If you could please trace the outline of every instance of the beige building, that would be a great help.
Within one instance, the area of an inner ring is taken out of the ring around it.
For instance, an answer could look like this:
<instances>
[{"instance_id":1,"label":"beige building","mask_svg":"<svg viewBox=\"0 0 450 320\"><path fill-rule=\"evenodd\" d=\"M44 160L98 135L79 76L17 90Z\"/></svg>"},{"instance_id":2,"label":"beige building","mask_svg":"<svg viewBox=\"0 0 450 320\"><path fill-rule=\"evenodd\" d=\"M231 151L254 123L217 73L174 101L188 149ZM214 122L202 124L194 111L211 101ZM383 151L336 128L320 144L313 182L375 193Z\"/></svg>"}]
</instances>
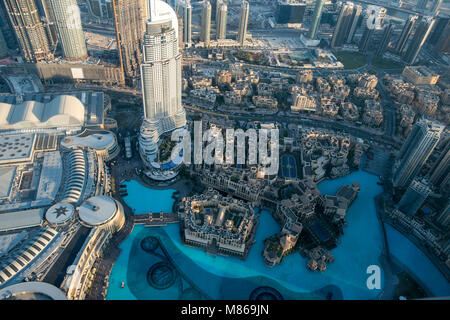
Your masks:
<instances>
[{"instance_id":1,"label":"beige building","mask_svg":"<svg viewBox=\"0 0 450 320\"><path fill-rule=\"evenodd\" d=\"M403 69L402 75L404 78L415 85L433 85L437 84L440 76L432 71L428 68L424 66L408 66Z\"/></svg>"}]
</instances>

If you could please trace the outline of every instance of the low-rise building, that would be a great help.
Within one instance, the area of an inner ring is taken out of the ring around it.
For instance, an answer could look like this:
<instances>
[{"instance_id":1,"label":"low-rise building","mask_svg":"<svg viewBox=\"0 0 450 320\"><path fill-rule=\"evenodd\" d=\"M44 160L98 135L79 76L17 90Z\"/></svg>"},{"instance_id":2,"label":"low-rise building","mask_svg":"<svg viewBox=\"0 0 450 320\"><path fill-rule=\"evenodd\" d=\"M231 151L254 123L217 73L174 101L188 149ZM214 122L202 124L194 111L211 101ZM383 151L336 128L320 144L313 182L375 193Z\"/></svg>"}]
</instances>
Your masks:
<instances>
[{"instance_id":1,"label":"low-rise building","mask_svg":"<svg viewBox=\"0 0 450 320\"><path fill-rule=\"evenodd\" d=\"M302 70L298 72L296 76L296 82L299 83L311 83L313 80L313 72L310 70Z\"/></svg>"},{"instance_id":2,"label":"low-rise building","mask_svg":"<svg viewBox=\"0 0 450 320\"><path fill-rule=\"evenodd\" d=\"M363 123L369 126L374 127L378 127L382 124L383 120L383 109L380 103L374 100L366 100L365 103L365 107L363 115Z\"/></svg>"},{"instance_id":3,"label":"low-rise building","mask_svg":"<svg viewBox=\"0 0 450 320\"><path fill-rule=\"evenodd\" d=\"M252 244L252 240L257 224L256 215L252 206L245 202L229 197L224 197L212 189L208 189L206 193L183 199L184 213L183 227L184 229L184 241L186 244L202 248L213 254L217 253L227 255L237 256L245 258Z\"/></svg>"},{"instance_id":4,"label":"low-rise building","mask_svg":"<svg viewBox=\"0 0 450 320\"><path fill-rule=\"evenodd\" d=\"M342 116L345 120L353 121L357 121L359 119L360 115L358 107L354 104L350 102L341 102L339 111Z\"/></svg>"},{"instance_id":5,"label":"low-rise building","mask_svg":"<svg viewBox=\"0 0 450 320\"><path fill-rule=\"evenodd\" d=\"M311 112L315 112L317 108L317 103L315 98L310 96L300 94L296 94L294 98L294 103L291 107L291 111L296 112L306 111Z\"/></svg>"},{"instance_id":6,"label":"low-rise building","mask_svg":"<svg viewBox=\"0 0 450 320\"><path fill-rule=\"evenodd\" d=\"M356 97L364 100L369 99L378 99L379 95L379 93L376 89L363 87L356 87L353 91L353 95Z\"/></svg>"},{"instance_id":7,"label":"low-rise building","mask_svg":"<svg viewBox=\"0 0 450 320\"><path fill-rule=\"evenodd\" d=\"M416 85L433 85L437 84L440 76L432 71L428 68L424 66L406 66L402 72L402 76L408 81Z\"/></svg>"},{"instance_id":8,"label":"low-rise building","mask_svg":"<svg viewBox=\"0 0 450 320\"><path fill-rule=\"evenodd\" d=\"M278 101L274 98L269 97L265 96L253 96L252 101L255 106L259 108L265 108L272 109L277 108L278 104Z\"/></svg>"}]
</instances>

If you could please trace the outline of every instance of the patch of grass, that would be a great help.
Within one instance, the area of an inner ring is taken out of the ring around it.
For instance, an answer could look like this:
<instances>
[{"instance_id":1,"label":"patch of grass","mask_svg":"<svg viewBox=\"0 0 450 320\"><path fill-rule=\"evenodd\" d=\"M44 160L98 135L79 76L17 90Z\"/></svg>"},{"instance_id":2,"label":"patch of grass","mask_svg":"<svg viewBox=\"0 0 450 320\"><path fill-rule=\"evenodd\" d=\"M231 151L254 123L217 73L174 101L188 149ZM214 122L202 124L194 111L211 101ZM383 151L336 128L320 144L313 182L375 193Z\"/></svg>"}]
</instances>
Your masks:
<instances>
[{"instance_id":1,"label":"patch of grass","mask_svg":"<svg viewBox=\"0 0 450 320\"><path fill-rule=\"evenodd\" d=\"M379 69L402 69L403 67L404 66L400 63L389 59L385 59L378 57L374 57L372 61L373 66L374 66Z\"/></svg>"},{"instance_id":2,"label":"patch of grass","mask_svg":"<svg viewBox=\"0 0 450 320\"><path fill-rule=\"evenodd\" d=\"M356 52L337 51L339 52L333 52L333 53L340 62L344 64L344 69L356 69L361 67L365 65L367 61L367 59L366 55Z\"/></svg>"}]
</instances>

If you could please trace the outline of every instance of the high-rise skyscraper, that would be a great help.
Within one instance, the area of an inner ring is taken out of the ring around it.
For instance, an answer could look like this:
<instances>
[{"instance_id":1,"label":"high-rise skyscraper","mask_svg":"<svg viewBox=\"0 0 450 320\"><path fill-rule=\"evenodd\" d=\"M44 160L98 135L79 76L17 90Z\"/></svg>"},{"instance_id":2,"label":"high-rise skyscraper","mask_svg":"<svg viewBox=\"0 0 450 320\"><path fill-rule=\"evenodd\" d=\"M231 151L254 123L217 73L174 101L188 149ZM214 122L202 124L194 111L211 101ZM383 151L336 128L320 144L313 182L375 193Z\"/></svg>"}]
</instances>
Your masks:
<instances>
[{"instance_id":1,"label":"high-rise skyscraper","mask_svg":"<svg viewBox=\"0 0 450 320\"><path fill-rule=\"evenodd\" d=\"M432 34L430 37L430 43L434 45L434 50L439 53L444 54L450 54L450 19L447 17L444 18L440 18L435 25L436 25Z\"/></svg>"},{"instance_id":2,"label":"high-rise skyscraper","mask_svg":"<svg viewBox=\"0 0 450 320\"><path fill-rule=\"evenodd\" d=\"M246 38L247 32L248 21L249 13L249 5L248 1L244 0L243 1L241 7L240 14L239 31L237 40L238 40L241 46L243 46Z\"/></svg>"},{"instance_id":3,"label":"high-rise skyscraper","mask_svg":"<svg viewBox=\"0 0 450 320\"><path fill-rule=\"evenodd\" d=\"M436 218L436 222L440 224L442 227L447 228L449 227L450 223L450 199L449 199L446 204L442 211L440 212Z\"/></svg>"},{"instance_id":4,"label":"high-rise skyscraper","mask_svg":"<svg viewBox=\"0 0 450 320\"><path fill-rule=\"evenodd\" d=\"M450 18L448 17L439 17L437 19L432 32L430 35L428 42L433 45L436 45L442 36L445 29L450 23Z\"/></svg>"},{"instance_id":5,"label":"high-rise skyscraper","mask_svg":"<svg viewBox=\"0 0 450 320\"><path fill-rule=\"evenodd\" d=\"M419 24L411 41L403 57L406 62L410 64L414 64L421 50L431 31L435 21L435 19L431 17L427 17L422 20Z\"/></svg>"},{"instance_id":6,"label":"high-rise skyscraper","mask_svg":"<svg viewBox=\"0 0 450 320\"><path fill-rule=\"evenodd\" d=\"M49 39L50 47L56 48L58 44L58 37L55 22L54 24L54 19L52 11L49 4L49 0L36 0L37 8L38 6L38 11L41 17L41 21L43 21L43 25L48 38Z\"/></svg>"},{"instance_id":7,"label":"high-rise skyscraper","mask_svg":"<svg viewBox=\"0 0 450 320\"><path fill-rule=\"evenodd\" d=\"M11 23L10 19L8 17L7 10L6 12L5 2L1 1L0 2L0 32L2 32L7 45L9 49L16 49L18 46L14 32Z\"/></svg>"},{"instance_id":8,"label":"high-rise skyscraper","mask_svg":"<svg viewBox=\"0 0 450 320\"><path fill-rule=\"evenodd\" d=\"M392 35L394 30L394 26L390 21L385 27L382 39L378 47L376 54L377 56L382 57L384 53L385 53L387 49Z\"/></svg>"},{"instance_id":9,"label":"high-rise skyscraper","mask_svg":"<svg viewBox=\"0 0 450 320\"><path fill-rule=\"evenodd\" d=\"M213 1L209 1L210 4L211 2L211 20L215 21L217 27L217 23L219 20L219 11L220 7L223 3L223 0L217 0Z\"/></svg>"},{"instance_id":10,"label":"high-rise skyscraper","mask_svg":"<svg viewBox=\"0 0 450 320\"><path fill-rule=\"evenodd\" d=\"M430 172L430 176L429 180L436 188L440 188L446 186L450 181L450 141L448 141L442 151L440 158L436 162Z\"/></svg>"},{"instance_id":11,"label":"high-rise skyscraper","mask_svg":"<svg viewBox=\"0 0 450 320\"><path fill-rule=\"evenodd\" d=\"M87 52L86 44L81 22L80 10L76 0L47 0L50 8L52 12L52 16L58 33L58 38L62 47L64 57L68 60L73 60L73 61L86 59L88 55Z\"/></svg>"},{"instance_id":12,"label":"high-rise skyscraper","mask_svg":"<svg viewBox=\"0 0 450 320\"><path fill-rule=\"evenodd\" d=\"M434 1L430 9L431 14L434 16L436 16L438 13L442 4L443 0L434 0Z\"/></svg>"},{"instance_id":13,"label":"high-rise skyscraper","mask_svg":"<svg viewBox=\"0 0 450 320\"><path fill-rule=\"evenodd\" d=\"M0 29L0 58L3 58L7 56L8 54L8 47L5 39Z\"/></svg>"},{"instance_id":14,"label":"high-rise skyscraper","mask_svg":"<svg viewBox=\"0 0 450 320\"><path fill-rule=\"evenodd\" d=\"M344 44L348 36L348 33L351 27L354 7L354 4L351 2L346 2L342 7L338 19L331 41L331 47L333 48L338 47Z\"/></svg>"},{"instance_id":15,"label":"high-rise skyscraper","mask_svg":"<svg viewBox=\"0 0 450 320\"><path fill-rule=\"evenodd\" d=\"M425 10L427 6L428 2L428 0L418 0L416 5L416 9L421 10Z\"/></svg>"},{"instance_id":16,"label":"high-rise skyscraper","mask_svg":"<svg viewBox=\"0 0 450 320\"><path fill-rule=\"evenodd\" d=\"M320 21L322 14L323 8L325 1L326 0L316 0L312 21L311 28L310 26L309 38L313 40L316 40L318 31L320 25Z\"/></svg>"},{"instance_id":17,"label":"high-rise skyscraper","mask_svg":"<svg viewBox=\"0 0 450 320\"><path fill-rule=\"evenodd\" d=\"M348 44L352 43L353 39L362 16L363 11L363 7L360 5L355 5L353 11L351 19L351 23L350 28L348 31L348 35L346 41Z\"/></svg>"},{"instance_id":18,"label":"high-rise skyscraper","mask_svg":"<svg viewBox=\"0 0 450 320\"><path fill-rule=\"evenodd\" d=\"M362 52L367 52L371 43L371 40L376 28L377 28L377 23L379 23L381 28L381 26L384 20L386 13L386 9L379 6L377 10L373 9L367 12L364 18L364 32L359 44L359 50ZM349 35L349 39L351 39Z\"/></svg>"},{"instance_id":19,"label":"high-rise skyscraper","mask_svg":"<svg viewBox=\"0 0 450 320\"><path fill-rule=\"evenodd\" d=\"M431 192L431 190L426 181L421 181L415 178L408 187L405 193L398 204L398 209L402 212L409 215L414 215L420 209Z\"/></svg>"},{"instance_id":20,"label":"high-rise skyscraper","mask_svg":"<svg viewBox=\"0 0 450 320\"><path fill-rule=\"evenodd\" d=\"M183 38L184 42L188 45L192 43L192 7L189 0L187 0L186 5L184 11L184 21L183 23L184 27Z\"/></svg>"},{"instance_id":21,"label":"high-rise skyscraper","mask_svg":"<svg viewBox=\"0 0 450 320\"><path fill-rule=\"evenodd\" d=\"M201 41L204 42L204 46L208 46L210 41L211 25L211 6L210 2L206 0L206 1L203 2L202 7L201 29Z\"/></svg>"},{"instance_id":22,"label":"high-rise skyscraper","mask_svg":"<svg viewBox=\"0 0 450 320\"><path fill-rule=\"evenodd\" d=\"M218 16L216 16L216 38L217 40L222 39L226 39L227 16L227 14L228 8L226 4L222 2L218 8Z\"/></svg>"},{"instance_id":23,"label":"high-rise skyscraper","mask_svg":"<svg viewBox=\"0 0 450 320\"><path fill-rule=\"evenodd\" d=\"M374 29L368 28L367 25L364 29L364 32L362 37L359 43L359 51L365 53L363 52L367 52L369 50L369 46L371 42L371 39L373 35L374 31Z\"/></svg>"},{"instance_id":24,"label":"high-rise skyscraper","mask_svg":"<svg viewBox=\"0 0 450 320\"><path fill-rule=\"evenodd\" d=\"M178 42L178 21L174 10L166 3L160 0L150 0L149 18L146 22L146 30L144 35L143 60L141 67L141 79L143 96L144 118L140 133L139 143L141 156L145 164L149 167L158 155L158 145L161 135L182 127L186 126L186 117L181 98L182 88L181 63L182 57L179 51Z\"/></svg>"},{"instance_id":25,"label":"high-rise skyscraper","mask_svg":"<svg viewBox=\"0 0 450 320\"><path fill-rule=\"evenodd\" d=\"M21 50L26 61L35 62L45 60L52 60L53 58L48 38L41 21L35 0L5 0L5 5L11 24L13 28Z\"/></svg>"},{"instance_id":26,"label":"high-rise skyscraper","mask_svg":"<svg viewBox=\"0 0 450 320\"><path fill-rule=\"evenodd\" d=\"M118 47L120 61L123 71L123 75L128 85L134 85L137 78L139 78L139 68L142 57L142 50L145 21L148 16L148 9L146 4L147 0L114 0L113 5L115 20L115 24Z\"/></svg>"},{"instance_id":27,"label":"high-rise skyscraper","mask_svg":"<svg viewBox=\"0 0 450 320\"><path fill-rule=\"evenodd\" d=\"M403 51L416 23L418 19L417 15L413 16L410 16L406 22L403 28L400 36L397 42L396 50L398 54L402 54Z\"/></svg>"},{"instance_id":28,"label":"high-rise skyscraper","mask_svg":"<svg viewBox=\"0 0 450 320\"><path fill-rule=\"evenodd\" d=\"M394 187L403 188L409 185L410 182L416 177L423 165L427 160L438 143L444 128L444 126L430 120L426 118L422 118L415 124L399 152L394 166L393 179L393 183Z\"/></svg>"}]
</instances>

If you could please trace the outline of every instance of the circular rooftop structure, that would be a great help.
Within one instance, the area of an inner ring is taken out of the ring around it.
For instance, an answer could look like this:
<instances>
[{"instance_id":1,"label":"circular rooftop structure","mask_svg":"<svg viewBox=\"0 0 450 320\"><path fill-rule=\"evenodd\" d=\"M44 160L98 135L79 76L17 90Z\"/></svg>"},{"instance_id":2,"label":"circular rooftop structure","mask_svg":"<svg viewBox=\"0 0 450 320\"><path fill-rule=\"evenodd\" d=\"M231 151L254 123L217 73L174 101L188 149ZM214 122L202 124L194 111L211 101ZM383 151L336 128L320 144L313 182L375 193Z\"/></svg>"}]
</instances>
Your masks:
<instances>
[{"instance_id":1,"label":"circular rooftop structure","mask_svg":"<svg viewBox=\"0 0 450 320\"><path fill-rule=\"evenodd\" d=\"M72 218L74 214L75 209L74 208L71 204L67 203L57 203L48 209L45 216L46 220L51 224L55 225L64 223Z\"/></svg>"},{"instance_id":2,"label":"circular rooftop structure","mask_svg":"<svg viewBox=\"0 0 450 320\"><path fill-rule=\"evenodd\" d=\"M106 223L113 218L117 211L117 207L115 201L109 197L105 196L97 196L88 199L78 208L79 212L79 216L82 221L89 225L94 226L98 226Z\"/></svg>"},{"instance_id":3,"label":"circular rooftop structure","mask_svg":"<svg viewBox=\"0 0 450 320\"><path fill-rule=\"evenodd\" d=\"M78 208L79 219L85 224L92 227L103 227L111 229L112 232L119 230L123 225L125 221L125 217L123 208L121 204L110 197L101 195L90 198L84 202Z\"/></svg>"},{"instance_id":4,"label":"circular rooftop structure","mask_svg":"<svg viewBox=\"0 0 450 320\"><path fill-rule=\"evenodd\" d=\"M67 298L63 292L58 288L50 284L42 282L24 282L16 284L0 289L0 300L67 300Z\"/></svg>"}]
</instances>

